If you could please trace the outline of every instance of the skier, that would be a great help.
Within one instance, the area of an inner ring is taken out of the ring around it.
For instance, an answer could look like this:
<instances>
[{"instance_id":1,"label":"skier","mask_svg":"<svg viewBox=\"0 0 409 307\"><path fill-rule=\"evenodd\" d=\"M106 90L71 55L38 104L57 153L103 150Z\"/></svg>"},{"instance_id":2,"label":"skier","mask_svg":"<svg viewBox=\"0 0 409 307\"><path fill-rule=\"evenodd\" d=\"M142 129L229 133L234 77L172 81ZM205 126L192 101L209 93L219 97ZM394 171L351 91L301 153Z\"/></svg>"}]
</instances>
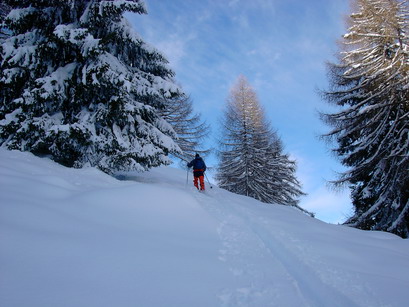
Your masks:
<instances>
[{"instance_id":1,"label":"skier","mask_svg":"<svg viewBox=\"0 0 409 307\"><path fill-rule=\"evenodd\" d=\"M200 190L203 191L205 190L204 175L205 170L206 172L206 167L205 163L198 153L196 153L195 157L192 161L187 164L188 169L189 168L193 166L193 173L194 177L193 182L194 182L194 186L199 190L199 186L198 181L200 182Z\"/></svg>"}]
</instances>

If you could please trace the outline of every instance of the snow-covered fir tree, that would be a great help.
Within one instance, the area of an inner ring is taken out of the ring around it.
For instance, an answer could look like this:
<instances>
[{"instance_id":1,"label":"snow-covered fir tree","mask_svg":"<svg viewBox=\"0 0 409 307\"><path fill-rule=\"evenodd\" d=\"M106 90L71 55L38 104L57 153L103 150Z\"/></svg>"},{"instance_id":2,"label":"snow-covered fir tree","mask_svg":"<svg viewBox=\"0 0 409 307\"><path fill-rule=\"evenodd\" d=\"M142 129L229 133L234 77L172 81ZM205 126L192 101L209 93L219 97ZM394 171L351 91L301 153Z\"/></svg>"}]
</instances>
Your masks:
<instances>
[{"instance_id":1,"label":"snow-covered fir tree","mask_svg":"<svg viewBox=\"0 0 409 307\"><path fill-rule=\"evenodd\" d=\"M3 2L1 3L0 4L0 21L3 22L10 11L10 7L5 3Z\"/></svg>"},{"instance_id":2,"label":"snow-covered fir tree","mask_svg":"<svg viewBox=\"0 0 409 307\"><path fill-rule=\"evenodd\" d=\"M174 99L166 99L166 107L161 112L162 117L171 124L177 136L176 141L181 151L174 154L177 158L181 159L182 163L190 161L194 158L196 153L200 153L203 157L211 151L206 147L204 143L210 132L210 127L205 122L201 120L201 115L198 113L194 113L192 99L188 96L181 96Z\"/></svg>"},{"instance_id":3,"label":"snow-covered fir tree","mask_svg":"<svg viewBox=\"0 0 409 307\"><path fill-rule=\"evenodd\" d=\"M240 76L231 90L222 120L222 134L220 140L219 161L216 178L220 187L235 193L252 197L266 203L273 203L294 206L305 212L307 212L298 206L298 198L304 194L301 190L300 185L295 176L296 166L283 151L282 143L277 134L270 126L265 117L264 112L259 103L256 93L244 76Z\"/></svg>"},{"instance_id":4,"label":"snow-covered fir tree","mask_svg":"<svg viewBox=\"0 0 409 307\"><path fill-rule=\"evenodd\" d=\"M6 24L13 34L1 44L0 62L1 66L0 85L0 144L6 148L32 152L39 155L46 155L67 166L81 167L87 165L95 166L109 173L121 170L145 170L151 167L169 163L168 154L179 151L172 126L159 115L169 99L176 99L183 94L173 79L174 75L162 54L144 42L122 15L126 12L146 14L145 4L140 0L119 1L85 0L54 1L50 0L6 0L7 4L13 9L6 20Z\"/></svg>"},{"instance_id":5,"label":"snow-covered fir tree","mask_svg":"<svg viewBox=\"0 0 409 307\"><path fill-rule=\"evenodd\" d=\"M337 146L334 150L341 162L350 169L343 173L335 183L339 185L346 184L350 187L355 212L345 223L360 229L389 231L407 238L409 234L409 77L409 47L408 43L409 25L407 1L391 0L356 0L355 12L350 16L349 23L350 28L343 40L343 48L337 64L329 64L330 78L330 89L322 94L329 103L339 106L340 110L332 114L322 114L323 119L333 128L324 138L336 141Z\"/></svg>"},{"instance_id":6,"label":"snow-covered fir tree","mask_svg":"<svg viewBox=\"0 0 409 307\"><path fill-rule=\"evenodd\" d=\"M1 4L0 2L0 40L3 39L5 39L9 34L9 30L8 32L4 22L6 17L10 11L10 7L6 4L2 2Z\"/></svg>"}]
</instances>

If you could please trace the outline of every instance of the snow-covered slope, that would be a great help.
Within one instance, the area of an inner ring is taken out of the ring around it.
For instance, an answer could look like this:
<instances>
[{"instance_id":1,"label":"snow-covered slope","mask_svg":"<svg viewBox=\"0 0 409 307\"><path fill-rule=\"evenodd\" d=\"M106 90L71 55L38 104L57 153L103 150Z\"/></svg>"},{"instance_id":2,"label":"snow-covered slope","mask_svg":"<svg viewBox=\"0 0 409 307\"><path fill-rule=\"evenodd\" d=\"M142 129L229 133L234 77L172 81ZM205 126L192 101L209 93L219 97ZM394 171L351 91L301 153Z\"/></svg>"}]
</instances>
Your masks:
<instances>
[{"instance_id":1,"label":"snow-covered slope","mask_svg":"<svg viewBox=\"0 0 409 307\"><path fill-rule=\"evenodd\" d=\"M341 226L327 224L304 215L289 207L263 204L251 199L226 192L215 187L202 194L192 189L190 179L186 186L186 172L172 168L160 168L144 174L128 174L125 180L119 181L94 169L69 169L30 154L0 149L0 306L68 307L206 306L409 306L409 242L387 233L361 231Z\"/></svg>"}]
</instances>

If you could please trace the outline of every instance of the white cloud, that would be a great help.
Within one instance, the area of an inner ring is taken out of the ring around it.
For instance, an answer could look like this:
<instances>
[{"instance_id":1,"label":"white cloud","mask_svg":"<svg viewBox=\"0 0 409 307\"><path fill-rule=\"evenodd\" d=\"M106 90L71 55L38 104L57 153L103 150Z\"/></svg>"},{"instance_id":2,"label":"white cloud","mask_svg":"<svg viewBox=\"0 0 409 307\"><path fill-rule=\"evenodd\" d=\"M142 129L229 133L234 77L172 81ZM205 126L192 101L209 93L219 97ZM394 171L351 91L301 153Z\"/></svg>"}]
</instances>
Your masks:
<instances>
[{"instance_id":1,"label":"white cloud","mask_svg":"<svg viewBox=\"0 0 409 307\"><path fill-rule=\"evenodd\" d=\"M335 224L344 222L346 218L350 216L352 212L352 207L351 202L348 190L336 192L331 190L325 187L321 187L311 193L303 199L300 204L305 209L315 213L317 218L326 222Z\"/></svg>"},{"instance_id":2,"label":"white cloud","mask_svg":"<svg viewBox=\"0 0 409 307\"><path fill-rule=\"evenodd\" d=\"M177 70L182 60L186 55L186 46L189 40L189 39L184 38L173 35L170 39L157 42L155 45L157 49L161 51L166 57L170 64L173 69Z\"/></svg>"},{"instance_id":3,"label":"white cloud","mask_svg":"<svg viewBox=\"0 0 409 307\"><path fill-rule=\"evenodd\" d=\"M348 189L344 189L336 190L330 187L330 185L324 176L334 176L333 171L328 167L326 162L321 159L316 159L310 157L305 153L301 153L296 150L291 151L290 159L297 161L297 178L302 185L302 190L308 194L300 199L300 205L307 210L315 213L317 218L326 222L335 224L344 222L352 213L352 205ZM316 175L320 173L320 177Z\"/></svg>"},{"instance_id":4,"label":"white cloud","mask_svg":"<svg viewBox=\"0 0 409 307\"><path fill-rule=\"evenodd\" d=\"M238 24L240 28L245 29L251 28L250 27L250 23L247 16L244 14L239 14L241 15L233 16L232 19L233 21Z\"/></svg>"},{"instance_id":5,"label":"white cloud","mask_svg":"<svg viewBox=\"0 0 409 307\"><path fill-rule=\"evenodd\" d=\"M229 7L233 7L237 5L238 4L240 0L233 0L229 1L228 5Z\"/></svg>"}]
</instances>

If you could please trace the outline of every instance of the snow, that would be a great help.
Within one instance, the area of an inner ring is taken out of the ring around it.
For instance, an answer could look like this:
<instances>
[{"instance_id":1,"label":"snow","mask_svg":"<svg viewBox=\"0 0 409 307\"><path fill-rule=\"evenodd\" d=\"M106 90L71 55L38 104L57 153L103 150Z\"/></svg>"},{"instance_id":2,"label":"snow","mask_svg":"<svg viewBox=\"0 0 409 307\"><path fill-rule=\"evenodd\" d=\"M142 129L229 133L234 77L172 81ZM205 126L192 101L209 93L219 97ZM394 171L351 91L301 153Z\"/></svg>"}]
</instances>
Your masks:
<instances>
[{"instance_id":1,"label":"snow","mask_svg":"<svg viewBox=\"0 0 409 307\"><path fill-rule=\"evenodd\" d=\"M72 45L77 45L81 46L82 54L85 57L92 51L96 50L101 47L99 45L100 39L95 39L92 35L88 33L88 29L84 28L76 28L77 25L71 24L66 25L57 25L54 31L54 35L64 42L74 44Z\"/></svg>"},{"instance_id":2,"label":"snow","mask_svg":"<svg viewBox=\"0 0 409 307\"><path fill-rule=\"evenodd\" d=\"M33 58L34 60L37 53L37 46L32 45L38 38L34 32L23 34L8 39L3 42L2 47L3 49L2 60L3 58L2 65L7 61L10 65L17 64L21 67L21 66L30 68L34 68ZM25 45L16 47L14 45L25 41ZM19 70L14 70L17 72Z\"/></svg>"},{"instance_id":3,"label":"snow","mask_svg":"<svg viewBox=\"0 0 409 307\"><path fill-rule=\"evenodd\" d=\"M378 306L406 306L409 299L409 242L389 233L363 231L338 225L331 225L309 217L290 207L264 204L252 199L227 192L216 187L207 190L205 194L195 191L185 171L169 167L156 168L146 173L125 173L120 181L93 168L71 169L58 165L46 158L38 158L29 153L0 150L0 306L76 306L98 307L109 306Z\"/></svg>"},{"instance_id":4,"label":"snow","mask_svg":"<svg viewBox=\"0 0 409 307\"><path fill-rule=\"evenodd\" d=\"M8 15L7 18L8 19L14 21L20 20L30 14L34 13L37 10L33 7L27 7L29 8L15 9L11 10Z\"/></svg>"},{"instance_id":5,"label":"snow","mask_svg":"<svg viewBox=\"0 0 409 307\"><path fill-rule=\"evenodd\" d=\"M19 108L10 113L5 115L5 119L1 120L0 121L0 125L6 125L12 122L16 122L17 121L17 117L22 113L23 113L23 110L20 108Z\"/></svg>"},{"instance_id":6,"label":"snow","mask_svg":"<svg viewBox=\"0 0 409 307\"><path fill-rule=\"evenodd\" d=\"M54 72L42 78L39 78L35 81L41 85L41 91L42 89L41 97L44 99L48 99L53 96L58 95L64 95L64 91L67 86L69 78L70 80L74 72L78 65L77 63L71 63L61 67L57 68Z\"/></svg>"}]
</instances>

